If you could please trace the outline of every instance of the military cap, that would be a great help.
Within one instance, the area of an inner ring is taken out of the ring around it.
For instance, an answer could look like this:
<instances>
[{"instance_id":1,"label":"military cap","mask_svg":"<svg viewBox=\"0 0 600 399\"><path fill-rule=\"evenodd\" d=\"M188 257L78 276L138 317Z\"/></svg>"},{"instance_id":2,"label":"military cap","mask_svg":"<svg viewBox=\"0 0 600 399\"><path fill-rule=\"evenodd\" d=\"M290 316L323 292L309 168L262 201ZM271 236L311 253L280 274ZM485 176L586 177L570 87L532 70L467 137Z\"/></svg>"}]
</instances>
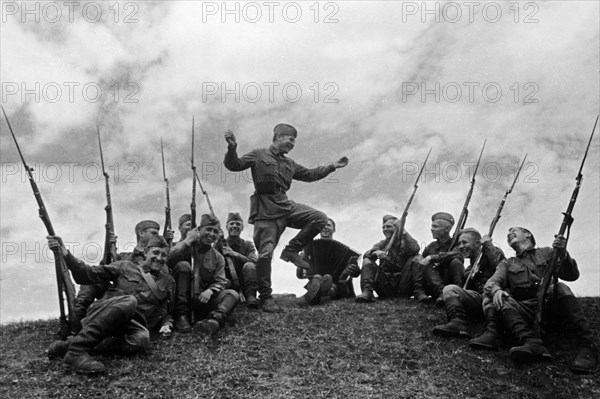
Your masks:
<instances>
[{"instance_id":1,"label":"military cap","mask_svg":"<svg viewBox=\"0 0 600 399\"><path fill-rule=\"evenodd\" d=\"M210 214L202 214L201 219L199 227L210 226L215 226L220 227L220 223L218 219L214 216Z\"/></svg>"},{"instance_id":2,"label":"military cap","mask_svg":"<svg viewBox=\"0 0 600 399\"><path fill-rule=\"evenodd\" d=\"M477 230L474 228L467 228L460 230L460 234L469 233L473 234L477 240L479 240L481 239L481 235L478 230Z\"/></svg>"},{"instance_id":3,"label":"military cap","mask_svg":"<svg viewBox=\"0 0 600 399\"><path fill-rule=\"evenodd\" d=\"M522 231L530 236L529 238L533 245L534 246L536 245L536 241L533 235L530 230L527 229L523 227L515 227L521 229Z\"/></svg>"},{"instance_id":4,"label":"military cap","mask_svg":"<svg viewBox=\"0 0 600 399\"><path fill-rule=\"evenodd\" d=\"M135 228L136 235L139 235L144 229L151 228L160 229L160 225L156 222L151 220L143 220L136 225Z\"/></svg>"},{"instance_id":5,"label":"military cap","mask_svg":"<svg viewBox=\"0 0 600 399\"><path fill-rule=\"evenodd\" d=\"M441 220L443 220L447 222L452 226L454 225L455 221L453 217L453 216L448 213L444 212L438 212L434 214L433 214L431 218L432 221Z\"/></svg>"},{"instance_id":6,"label":"military cap","mask_svg":"<svg viewBox=\"0 0 600 399\"><path fill-rule=\"evenodd\" d=\"M392 215L387 214L389 215L384 215L383 218L382 224L384 224L388 221L393 219L397 219L397 217Z\"/></svg>"},{"instance_id":7,"label":"military cap","mask_svg":"<svg viewBox=\"0 0 600 399\"><path fill-rule=\"evenodd\" d=\"M161 248L169 248L169 246L165 239L161 236L160 235L156 235L156 236L151 237L148 241L146 248L156 247Z\"/></svg>"},{"instance_id":8,"label":"military cap","mask_svg":"<svg viewBox=\"0 0 600 399\"><path fill-rule=\"evenodd\" d=\"M334 230L336 229L336 224L334 220L330 218L328 218L328 222L329 220L333 226Z\"/></svg>"},{"instance_id":9,"label":"military cap","mask_svg":"<svg viewBox=\"0 0 600 399\"><path fill-rule=\"evenodd\" d=\"M188 221L191 221L191 214L183 214L179 219L179 226L181 226L183 224Z\"/></svg>"},{"instance_id":10,"label":"military cap","mask_svg":"<svg viewBox=\"0 0 600 399\"><path fill-rule=\"evenodd\" d=\"M243 222L243 220L240 214L236 212L230 212L228 215L227 222L225 223L228 223L233 220L238 220Z\"/></svg>"},{"instance_id":11,"label":"military cap","mask_svg":"<svg viewBox=\"0 0 600 399\"><path fill-rule=\"evenodd\" d=\"M297 136L297 130L292 126L288 124L284 124L283 123L276 125L274 128L274 135L277 136L286 135L293 136L295 139Z\"/></svg>"}]
</instances>

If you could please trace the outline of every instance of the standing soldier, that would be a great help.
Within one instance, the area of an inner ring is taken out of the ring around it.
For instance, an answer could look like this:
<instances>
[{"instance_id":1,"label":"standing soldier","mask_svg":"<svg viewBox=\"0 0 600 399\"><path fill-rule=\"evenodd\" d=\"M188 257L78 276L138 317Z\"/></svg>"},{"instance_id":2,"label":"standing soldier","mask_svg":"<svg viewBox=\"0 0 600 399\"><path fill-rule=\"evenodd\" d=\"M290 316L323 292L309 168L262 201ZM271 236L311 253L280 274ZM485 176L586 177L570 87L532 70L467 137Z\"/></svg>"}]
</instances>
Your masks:
<instances>
[{"instance_id":1,"label":"standing soldier","mask_svg":"<svg viewBox=\"0 0 600 399\"><path fill-rule=\"evenodd\" d=\"M254 150L239 158L236 151L237 145L235 135L230 131L225 133L228 149L223 163L229 171L241 171L251 168L255 191L250 200L250 210L249 223L254 224L254 242L258 250L258 259L256 269L261 305L264 312L277 312L281 310L272 298L271 277L271 262L274 251L285 228L290 227L301 229L299 233L290 241L281 254L281 259L291 262L301 268L308 269L309 265L300 257L299 252L326 226L327 218L325 214L306 205L289 200L286 194L291 185L292 179L308 182L316 181L322 179L337 169L347 165L348 159L344 157L334 163L310 169L305 168L284 155L294 149L297 132L293 126L286 124L275 125L272 145L268 148Z\"/></svg>"},{"instance_id":2,"label":"standing soldier","mask_svg":"<svg viewBox=\"0 0 600 399\"><path fill-rule=\"evenodd\" d=\"M467 276L471 273L474 263L483 250L478 266L477 273L469 279L468 285L464 288L454 284L443 287L442 296L448 319L448 323L434 327L432 334L447 337L457 336L464 337L471 337L467 330L467 326L470 319L482 319L485 315L486 321L485 333L471 342L471 346L484 345L488 348L497 350L500 333L495 310L490 300L483 303L483 287L485 283L494 273L497 266L505 257L501 249L493 245L491 237L487 234L483 236L474 228L465 228L460 233L457 249L464 257L470 259L470 264L466 271Z\"/></svg>"},{"instance_id":3,"label":"standing soldier","mask_svg":"<svg viewBox=\"0 0 600 399\"><path fill-rule=\"evenodd\" d=\"M256 277L256 271L257 253L254 245L251 241L243 240L240 236L244 228L243 221L239 213L229 213L226 225L228 236L224 242L222 253L224 256L230 258L233 263L237 275L242 277L239 283L246 300L246 305L251 308L258 308L258 301L256 295L258 287Z\"/></svg>"},{"instance_id":4,"label":"standing soldier","mask_svg":"<svg viewBox=\"0 0 600 399\"><path fill-rule=\"evenodd\" d=\"M47 352L50 358L63 357L65 366L79 373L91 374L105 372L105 365L89 357L91 351L108 350L123 354L132 354L145 351L149 345L149 330L160 328L160 333L167 335L171 333L172 321L169 308L173 301L174 283L165 265L169 249L166 241L160 236L154 236L146 242L145 259L139 263L128 260L114 262L109 265L89 266L75 258L66 248L59 237L48 236L49 248L59 248L65 257L66 263L77 283L82 284L104 284L112 282L112 286L106 292L103 297L90 306L82 323L83 328L76 336L67 341L54 341Z\"/></svg>"},{"instance_id":5,"label":"standing soldier","mask_svg":"<svg viewBox=\"0 0 600 399\"><path fill-rule=\"evenodd\" d=\"M450 231L455 222L453 216L445 212L439 212L432 215L432 220L431 229L432 235L435 240L425 247L420 264L424 271L424 278L426 286L426 291L435 299L438 306L443 306L442 291L445 285L452 284L462 286L465 271L463 263L463 256L456 252L449 252L452 240L450 235Z\"/></svg>"},{"instance_id":6,"label":"standing soldier","mask_svg":"<svg viewBox=\"0 0 600 399\"><path fill-rule=\"evenodd\" d=\"M537 305L537 292L549 260L557 250L560 260L558 278L567 281L574 281L580 276L576 261L572 259L566 249L566 237L557 235L551 247L535 248L535 238L529 230L521 227L514 227L509 229L507 237L508 244L515 250L516 256L501 262L493 276L489 279L484 288L485 295L492 299L494 307L499 311L503 322L508 330L516 336L521 344L510 349L510 357L516 362L521 362L551 359L551 356L539 336L530 326L535 316ZM553 321L566 321L566 325L575 332L579 352L569 367L575 372L590 373L597 367L597 350L592 332L577 299L567 285L561 282L551 285L547 309Z\"/></svg>"},{"instance_id":7,"label":"standing soldier","mask_svg":"<svg viewBox=\"0 0 600 399\"><path fill-rule=\"evenodd\" d=\"M356 297L356 302L370 302L374 300L373 289L381 298L400 297L410 298L413 294L417 300L422 301L426 296L422 288L422 275L419 265L419 244L405 229L401 237L393 246L387 254L385 250L400 222L394 215L384 215L382 228L385 239L377 243L363 255L363 265L361 273L361 287L362 293Z\"/></svg>"},{"instance_id":8,"label":"standing soldier","mask_svg":"<svg viewBox=\"0 0 600 399\"><path fill-rule=\"evenodd\" d=\"M210 214L203 214L199 227L188 232L186 238L175 245L171 250L168 263L172 270L172 274L176 282L176 289L175 314L176 322L175 327L181 332L188 332L192 329L189 320L189 316L192 311L195 319L199 321L194 327L208 334L215 334L224 324L227 318L233 311L239 300L238 294L233 290L225 289L227 281L225 275L225 261L223 257L212 245L218 237L220 228L219 220ZM193 258L194 270L188 260Z\"/></svg>"}]
</instances>

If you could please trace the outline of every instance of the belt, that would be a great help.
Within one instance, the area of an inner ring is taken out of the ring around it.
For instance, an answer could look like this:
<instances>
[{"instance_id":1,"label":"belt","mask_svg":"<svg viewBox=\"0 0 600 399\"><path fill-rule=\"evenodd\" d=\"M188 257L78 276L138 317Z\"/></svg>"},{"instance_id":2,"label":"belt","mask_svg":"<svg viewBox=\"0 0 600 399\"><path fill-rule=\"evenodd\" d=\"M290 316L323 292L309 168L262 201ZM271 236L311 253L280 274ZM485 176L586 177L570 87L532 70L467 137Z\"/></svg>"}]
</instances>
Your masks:
<instances>
[{"instance_id":1,"label":"belt","mask_svg":"<svg viewBox=\"0 0 600 399\"><path fill-rule=\"evenodd\" d=\"M256 194L261 195L278 194L280 193L285 194L286 192L287 191L283 188L279 187L277 188L272 189L274 190L267 190L255 191Z\"/></svg>"}]
</instances>

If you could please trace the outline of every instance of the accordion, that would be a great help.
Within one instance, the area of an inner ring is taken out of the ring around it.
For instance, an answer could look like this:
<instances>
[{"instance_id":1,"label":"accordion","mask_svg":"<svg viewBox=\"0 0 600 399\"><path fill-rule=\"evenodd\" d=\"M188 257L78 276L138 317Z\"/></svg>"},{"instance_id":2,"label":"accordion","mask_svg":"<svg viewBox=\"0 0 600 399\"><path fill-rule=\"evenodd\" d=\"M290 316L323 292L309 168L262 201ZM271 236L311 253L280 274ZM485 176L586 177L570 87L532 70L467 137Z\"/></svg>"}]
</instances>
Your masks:
<instances>
[{"instance_id":1,"label":"accordion","mask_svg":"<svg viewBox=\"0 0 600 399\"><path fill-rule=\"evenodd\" d=\"M334 282L339 281L342 273L348 264L353 262L356 263L360 254L342 243L332 239L315 239L304 248L305 257L310 266L310 270L308 271L308 275L318 274L323 275L327 274L331 275Z\"/></svg>"}]
</instances>

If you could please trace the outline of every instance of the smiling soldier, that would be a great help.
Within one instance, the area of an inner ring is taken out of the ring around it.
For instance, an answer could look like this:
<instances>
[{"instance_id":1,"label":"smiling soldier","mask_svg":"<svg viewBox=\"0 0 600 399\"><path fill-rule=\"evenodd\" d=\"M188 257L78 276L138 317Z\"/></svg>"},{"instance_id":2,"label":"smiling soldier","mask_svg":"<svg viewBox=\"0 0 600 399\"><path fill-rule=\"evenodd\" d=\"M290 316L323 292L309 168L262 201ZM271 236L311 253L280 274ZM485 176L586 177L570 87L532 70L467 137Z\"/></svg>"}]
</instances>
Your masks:
<instances>
[{"instance_id":1,"label":"smiling soldier","mask_svg":"<svg viewBox=\"0 0 600 399\"><path fill-rule=\"evenodd\" d=\"M251 308L258 308L258 302L256 296L257 291L256 270L257 253L254 245L251 241L243 240L240 236L244 228L243 221L239 213L229 213L226 225L228 236L224 243L222 251L224 256L230 258L233 263L237 275L241 276L240 287L245 297L247 306Z\"/></svg>"},{"instance_id":2,"label":"smiling soldier","mask_svg":"<svg viewBox=\"0 0 600 399\"><path fill-rule=\"evenodd\" d=\"M256 272L262 310L266 312L277 312L281 310L272 298L271 277L271 262L274 251L285 228L290 227L300 229L299 233L290 241L281 254L281 259L292 263L298 267L307 269L311 266L298 254L327 224L327 216L323 213L303 204L289 200L286 193L290 188L293 179L308 182L312 182L322 179L337 169L347 165L348 159L344 157L333 163L310 169L298 164L285 156L294 148L297 135L296 128L287 124L279 124L274 127L273 143L269 148L253 150L239 158L237 154L237 144L235 136L230 130L224 134L229 147L224 159L224 164L229 171L241 171L251 168L255 191L251 198L249 223L254 224L254 242L258 250L258 260L256 266Z\"/></svg>"},{"instance_id":3,"label":"smiling soldier","mask_svg":"<svg viewBox=\"0 0 600 399\"><path fill-rule=\"evenodd\" d=\"M219 235L220 223L217 218L209 214L203 214L199 227L188 232L185 238L172 248L168 261L169 266L173 268L172 274L175 279L177 288L175 305L176 329L182 332L190 332L189 314L193 312L195 319L200 321L193 327L207 334L215 334L223 325L238 303L239 297L235 290L226 289L225 262L223 257L212 245ZM194 269L193 270L187 259L193 258Z\"/></svg>"},{"instance_id":4,"label":"smiling soldier","mask_svg":"<svg viewBox=\"0 0 600 399\"><path fill-rule=\"evenodd\" d=\"M106 366L90 357L90 351L108 351L124 354L132 354L145 351L149 345L149 330L160 328L160 333L169 334L172 327L170 307L173 302L174 283L165 265L169 249L167 242L160 236L150 237L144 250L145 260L139 264L128 260L114 262L109 265L89 266L74 257L65 247L60 237L48 236L49 249L59 248L65 257L66 263L76 282L80 284L98 284L113 283L102 298L92 304L87 311L86 317L82 321L82 330L69 341L55 341L48 350L48 356L52 358L64 357L64 366L79 373L90 374L104 372Z\"/></svg>"},{"instance_id":5,"label":"smiling soldier","mask_svg":"<svg viewBox=\"0 0 600 399\"><path fill-rule=\"evenodd\" d=\"M487 234L483 236L474 228L467 228L460 231L457 249L465 258L470 258L470 264L466 271L466 277L470 274L478 255L483 251L477 272L469 280L468 286L464 289L460 286L453 284L443 287L442 296L448 319L447 323L433 328L432 334L445 337L471 337L466 328L471 319L483 319L485 314L486 325L484 334L470 342L474 348L498 349L501 331L500 330L496 312L490 300L483 302L483 287L485 283L494 273L497 266L505 257L501 249L493 245L491 237Z\"/></svg>"}]
</instances>

